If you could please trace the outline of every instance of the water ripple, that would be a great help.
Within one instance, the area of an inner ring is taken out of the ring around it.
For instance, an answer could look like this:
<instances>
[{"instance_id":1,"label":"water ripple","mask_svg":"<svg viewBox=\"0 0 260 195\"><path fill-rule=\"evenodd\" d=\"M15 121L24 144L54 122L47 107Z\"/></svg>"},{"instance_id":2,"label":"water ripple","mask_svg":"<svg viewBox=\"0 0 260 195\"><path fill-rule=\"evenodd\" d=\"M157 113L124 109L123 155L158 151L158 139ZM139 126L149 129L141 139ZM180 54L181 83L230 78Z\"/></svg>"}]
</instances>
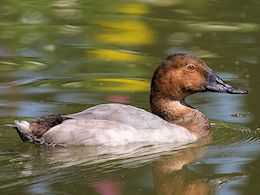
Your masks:
<instances>
[{"instance_id":1,"label":"water ripple","mask_svg":"<svg viewBox=\"0 0 260 195\"><path fill-rule=\"evenodd\" d=\"M226 123L220 122L215 122L217 123L213 123L214 133L214 138L212 142L211 141L211 145L231 145L241 143L243 142L245 144L258 143L260 142L259 137L260 139L260 135L259 131L254 130L244 126L233 124Z\"/></svg>"}]
</instances>

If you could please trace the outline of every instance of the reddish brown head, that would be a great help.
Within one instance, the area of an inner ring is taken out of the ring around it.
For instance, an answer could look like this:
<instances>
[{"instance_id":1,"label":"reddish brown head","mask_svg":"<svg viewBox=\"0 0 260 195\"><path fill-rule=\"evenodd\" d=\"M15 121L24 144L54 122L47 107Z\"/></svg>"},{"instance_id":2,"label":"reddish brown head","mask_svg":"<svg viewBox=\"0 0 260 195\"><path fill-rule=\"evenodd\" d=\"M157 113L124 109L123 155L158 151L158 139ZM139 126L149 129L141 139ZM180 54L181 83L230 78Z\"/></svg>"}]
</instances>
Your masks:
<instances>
[{"instance_id":1,"label":"reddish brown head","mask_svg":"<svg viewBox=\"0 0 260 195\"><path fill-rule=\"evenodd\" d=\"M190 95L197 92L208 91L222 92L231 93L247 93L247 91L235 88L225 83L200 59L191 55L185 54L173 54L166 59L156 70L153 77L151 87L151 92L166 98L177 100L181 100Z\"/></svg>"}]
</instances>

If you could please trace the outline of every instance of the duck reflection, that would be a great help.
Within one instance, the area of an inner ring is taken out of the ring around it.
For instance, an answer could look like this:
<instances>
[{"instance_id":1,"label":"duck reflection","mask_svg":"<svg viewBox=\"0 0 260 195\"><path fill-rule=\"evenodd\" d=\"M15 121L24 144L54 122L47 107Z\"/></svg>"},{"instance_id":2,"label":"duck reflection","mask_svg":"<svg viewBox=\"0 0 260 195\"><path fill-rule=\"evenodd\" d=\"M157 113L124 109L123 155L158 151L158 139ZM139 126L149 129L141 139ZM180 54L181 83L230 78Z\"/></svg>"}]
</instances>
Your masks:
<instances>
[{"instance_id":1,"label":"duck reflection","mask_svg":"<svg viewBox=\"0 0 260 195\"><path fill-rule=\"evenodd\" d=\"M192 171L188 169L187 164L192 162L196 160L201 157L206 150L203 148L187 148L182 150L175 155L165 157L154 163L153 175L154 177L154 183L156 194L170 195L206 195L211 193L212 187L207 177L200 174Z\"/></svg>"},{"instance_id":2,"label":"duck reflection","mask_svg":"<svg viewBox=\"0 0 260 195\"><path fill-rule=\"evenodd\" d=\"M82 185L82 181L86 187L100 194L122 194L128 189L130 184L128 175L136 174L135 170L141 168L153 167L152 175L144 179L142 174L142 180L151 180L149 186L150 192L158 194L181 194L198 195L211 194L216 190L216 185L209 181L209 178L193 171L188 168L187 164L195 161L202 157L211 138L210 137L190 145L180 146L165 144L147 146L134 144L120 147L70 147L66 148L62 147L33 147L14 162L27 161L21 172L22 176L27 177L33 176L43 178L53 178L47 181L38 178L39 182L37 186L45 185L44 189L49 189L48 194L58 190L52 188L56 182L63 180L74 185ZM35 186L31 184L31 187L27 187L26 191L32 192ZM127 174L123 177L118 177L114 175L121 175ZM139 183L135 181L134 183L140 188ZM55 174L59 171L59 175ZM126 168L129 171L125 172Z\"/></svg>"}]
</instances>

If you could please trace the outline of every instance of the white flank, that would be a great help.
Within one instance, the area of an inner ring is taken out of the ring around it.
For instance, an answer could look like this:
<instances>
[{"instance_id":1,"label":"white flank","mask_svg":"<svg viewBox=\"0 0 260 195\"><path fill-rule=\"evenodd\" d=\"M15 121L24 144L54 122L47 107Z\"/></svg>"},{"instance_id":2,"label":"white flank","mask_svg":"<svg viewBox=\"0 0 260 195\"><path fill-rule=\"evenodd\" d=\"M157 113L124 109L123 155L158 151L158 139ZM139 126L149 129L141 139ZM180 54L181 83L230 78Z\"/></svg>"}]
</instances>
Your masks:
<instances>
[{"instance_id":1,"label":"white flank","mask_svg":"<svg viewBox=\"0 0 260 195\"><path fill-rule=\"evenodd\" d=\"M30 123L26 121L14 121L15 125L21 133L29 135L30 133L31 135Z\"/></svg>"}]
</instances>

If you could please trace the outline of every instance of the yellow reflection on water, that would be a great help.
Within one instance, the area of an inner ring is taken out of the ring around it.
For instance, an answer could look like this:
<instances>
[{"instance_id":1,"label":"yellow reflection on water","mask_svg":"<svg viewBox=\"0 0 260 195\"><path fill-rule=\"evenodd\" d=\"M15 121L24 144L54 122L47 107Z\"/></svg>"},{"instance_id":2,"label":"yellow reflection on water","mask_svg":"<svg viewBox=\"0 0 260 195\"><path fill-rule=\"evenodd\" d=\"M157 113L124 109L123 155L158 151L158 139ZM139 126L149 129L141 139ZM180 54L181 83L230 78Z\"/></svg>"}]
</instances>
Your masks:
<instances>
[{"instance_id":1,"label":"yellow reflection on water","mask_svg":"<svg viewBox=\"0 0 260 195\"><path fill-rule=\"evenodd\" d=\"M129 3L125 5L124 5L120 8L119 12L129 14L145 14L149 12L148 7L149 6L145 4L135 3Z\"/></svg>"},{"instance_id":2,"label":"yellow reflection on water","mask_svg":"<svg viewBox=\"0 0 260 195\"><path fill-rule=\"evenodd\" d=\"M101 33L95 35L96 39L103 42L116 44L125 45L141 45L148 44L153 42L155 38L154 37L153 31L142 21L137 20L133 19L131 20L127 19L129 20L117 21L98 21L98 24L104 27L109 28L107 29Z\"/></svg>"},{"instance_id":3,"label":"yellow reflection on water","mask_svg":"<svg viewBox=\"0 0 260 195\"><path fill-rule=\"evenodd\" d=\"M133 61L138 61L142 59L142 57L134 53L131 53L127 51L118 50L106 49L97 49L95 50L87 51L87 54L89 54L103 61L128 61L126 62Z\"/></svg>"},{"instance_id":4,"label":"yellow reflection on water","mask_svg":"<svg viewBox=\"0 0 260 195\"><path fill-rule=\"evenodd\" d=\"M113 19L104 19L96 21L95 20L95 24L105 27L103 31L96 34L94 36L97 40L102 42L111 44L128 45L143 45L153 43L155 38L153 31L141 18L120 17L120 19L117 18ZM115 10L121 13L128 14L132 14L136 16L143 14L149 13L149 8L147 4L137 3L128 3L115 8Z\"/></svg>"},{"instance_id":5,"label":"yellow reflection on water","mask_svg":"<svg viewBox=\"0 0 260 195\"><path fill-rule=\"evenodd\" d=\"M142 80L127 78L94 78L96 79L87 80L77 81L66 83L62 85L63 87L74 88L79 88L86 87L90 88L87 90L104 91L115 91L134 92L142 92L149 91L150 89L150 82L147 80Z\"/></svg>"},{"instance_id":6,"label":"yellow reflection on water","mask_svg":"<svg viewBox=\"0 0 260 195\"><path fill-rule=\"evenodd\" d=\"M120 78L103 78L99 79L95 79L95 81L101 82L102 86L97 86L96 88L97 90L108 91L134 91L136 92L149 91L150 87L150 83L148 81L144 80L139 80Z\"/></svg>"}]
</instances>

